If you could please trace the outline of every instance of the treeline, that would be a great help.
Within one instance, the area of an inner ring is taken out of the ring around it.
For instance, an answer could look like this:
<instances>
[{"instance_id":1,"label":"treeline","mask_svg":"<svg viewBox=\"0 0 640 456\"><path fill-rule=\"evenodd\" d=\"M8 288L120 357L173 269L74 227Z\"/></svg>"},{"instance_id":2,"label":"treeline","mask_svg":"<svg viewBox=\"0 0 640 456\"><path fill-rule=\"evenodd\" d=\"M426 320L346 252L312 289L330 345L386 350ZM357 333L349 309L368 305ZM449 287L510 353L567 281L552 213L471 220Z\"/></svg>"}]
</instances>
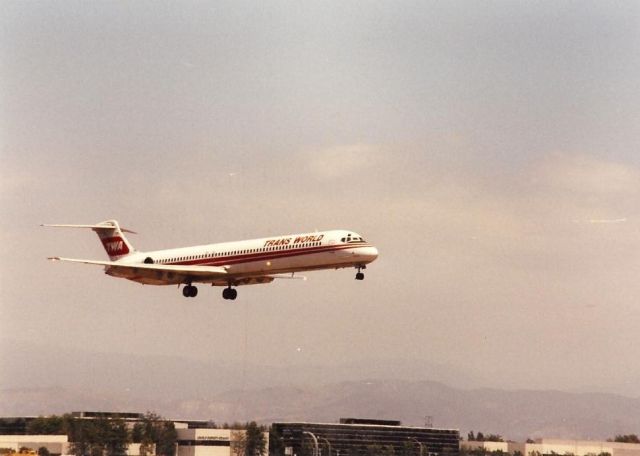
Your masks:
<instances>
[{"instance_id":1,"label":"treeline","mask_svg":"<svg viewBox=\"0 0 640 456\"><path fill-rule=\"evenodd\" d=\"M498 442L504 442L503 438L497 434L486 434L486 435L481 432L474 434L473 430L468 433L467 438L468 441L475 441Z\"/></svg>"},{"instance_id":2,"label":"treeline","mask_svg":"<svg viewBox=\"0 0 640 456\"><path fill-rule=\"evenodd\" d=\"M141 420L129 426L125 420L120 418L100 417L89 419L75 417L67 414L60 416L39 417L29 422L26 428L27 434L67 435L70 443L70 452L77 456L125 456L129 443L140 443L140 456L145 456L152 453L155 445L155 453L159 456L174 456L177 436L173 422L167 421L155 414L149 412L143 416Z\"/></svg>"},{"instance_id":3,"label":"treeline","mask_svg":"<svg viewBox=\"0 0 640 456\"><path fill-rule=\"evenodd\" d=\"M616 435L614 439L610 439L607 441L610 441L622 443L631 443L640 444L640 438L635 434L627 434L625 435Z\"/></svg>"}]
</instances>

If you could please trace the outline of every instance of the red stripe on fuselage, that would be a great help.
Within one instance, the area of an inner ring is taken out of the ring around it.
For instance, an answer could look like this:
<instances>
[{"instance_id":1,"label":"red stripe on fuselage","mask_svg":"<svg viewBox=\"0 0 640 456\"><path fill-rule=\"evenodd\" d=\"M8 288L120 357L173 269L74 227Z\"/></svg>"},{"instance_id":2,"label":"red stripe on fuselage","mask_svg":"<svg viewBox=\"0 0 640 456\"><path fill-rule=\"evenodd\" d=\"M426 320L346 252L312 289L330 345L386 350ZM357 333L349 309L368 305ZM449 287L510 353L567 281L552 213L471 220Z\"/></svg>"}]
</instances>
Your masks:
<instances>
[{"instance_id":1,"label":"red stripe on fuselage","mask_svg":"<svg viewBox=\"0 0 640 456\"><path fill-rule=\"evenodd\" d=\"M211 258L206 258L190 260L165 264L174 265L215 266L248 263L253 262L284 258L317 253L323 253L361 247L371 247L366 243L353 243L351 244L329 245L298 249L274 250L270 251Z\"/></svg>"}]
</instances>

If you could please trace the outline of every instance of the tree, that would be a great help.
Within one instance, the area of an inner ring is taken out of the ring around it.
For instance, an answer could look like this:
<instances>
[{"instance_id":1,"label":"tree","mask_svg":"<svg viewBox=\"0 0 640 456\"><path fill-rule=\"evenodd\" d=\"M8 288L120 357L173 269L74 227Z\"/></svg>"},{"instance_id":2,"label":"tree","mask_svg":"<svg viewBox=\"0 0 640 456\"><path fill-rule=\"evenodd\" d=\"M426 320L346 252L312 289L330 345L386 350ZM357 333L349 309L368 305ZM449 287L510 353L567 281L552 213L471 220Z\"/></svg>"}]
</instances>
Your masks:
<instances>
[{"instance_id":1,"label":"tree","mask_svg":"<svg viewBox=\"0 0 640 456\"><path fill-rule=\"evenodd\" d=\"M105 436L105 440L104 444L106 452L106 456L126 456L128 444L130 440L125 421L121 419L112 419L107 421L107 425L104 430Z\"/></svg>"},{"instance_id":2,"label":"tree","mask_svg":"<svg viewBox=\"0 0 640 456\"><path fill-rule=\"evenodd\" d=\"M88 424L89 422L85 420L76 419L72 419L69 421L68 432L68 437L71 443L69 451L76 456L88 456L91 452L91 441L90 432Z\"/></svg>"},{"instance_id":3,"label":"tree","mask_svg":"<svg viewBox=\"0 0 640 456\"><path fill-rule=\"evenodd\" d=\"M132 436L137 443L141 443L141 456L144 456L152 451L152 445L155 444L156 448L156 454L159 456L172 456L175 452L175 448L177 436L174 423L166 420L160 416L151 412L147 412L143 417L141 422L137 423L132 432Z\"/></svg>"},{"instance_id":4,"label":"tree","mask_svg":"<svg viewBox=\"0 0 640 456\"><path fill-rule=\"evenodd\" d=\"M54 416L44 417L41 416L29 422L27 426L27 434L42 435L61 435L67 433L66 416L60 416L52 415Z\"/></svg>"},{"instance_id":5,"label":"tree","mask_svg":"<svg viewBox=\"0 0 640 456\"><path fill-rule=\"evenodd\" d=\"M269 430L269 443L268 441L269 449L269 456L284 456L284 452L285 446L282 436L275 427L271 426Z\"/></svg>"},{"instance_id":6,"label":"tree","mask_svg":"<svg viewBox=\"0 0 640 456\"><path fill-rule=\"evenodd\" d=\"M492 442L504 442L503 438L498 434L489 434L485 435L481 432L478 432L476 436L472 430L468 434L468 441L478 441L483 442L481 441Z\"/></svg>"},{"instance_id":7,"label":"tree","mask_svg":"<svg viewBox=\"0 0 640 456\"><path fill-rule=\"evenodd\" d=\"M50 456L50 452L49 452L48 448L44 447L40 447L37 452L38 454L38 456Z\"/></svg>"},{"instance_id":8,"label":"tree","mask_svg":"<svg viewBox=\"0 0 640 456\"><path fill-rule=\"evenodd\" d=\"M130 437L124 420L120 419L109 419L104 417L95 419L82 419L74 418L69 420L68 425L68 435L71 442L70 452L77 456L125 456Z\"/></svg>"},{"instance_id":9,"label":"tree","mask_svg":"<svg viewBox=\"0 0 640 456\"><path fill-rule=\"evenodd\" d=\"M245 456L246 446L246 434L239 430L231 430L231 451L232 455L237 456Z\"/></svg>"},{"instance_id":10,"label":"tree","mask_svg":"<svg viewBox=\"0 0 640 456\"><path fill-rule=\"evenodd\" d=\"M245 443L245 451L244 456L260 456L264 455L266 447L266 443L263 432L263 428L259 426L253 421L248 423L246 428Z\"/></svg>"},{"instance_id":11,"label":"tree","mask_svg":"<svg viewBox=\"0 0 640 456\"><path fill-rule=\"evenodd\" d=\"M496 434L490 434L484 437L484 441L491 442L504 442L503 438L500 435Z\"/></svg>"},{"instance_id":12,"label":"tree","mask_svg":"<svg viewBox=\"0 0 640 456\"><path fill-rule=\"evenodd\" d=\"M27 424L27 420L24 418L0 418L0 435L24 435Z\"/></svg>"},{"instance_id":13,"label":"tree","mask_svg":"<svg viewBox=\"0 0 640 456\"><path fill-rule=\"evenodd\" d=\"M616 435L614 439L614 442L627 443L640 443L640 441L639 437L635 434L628 434L626 435Z\"/></svg>"}]
</instances>

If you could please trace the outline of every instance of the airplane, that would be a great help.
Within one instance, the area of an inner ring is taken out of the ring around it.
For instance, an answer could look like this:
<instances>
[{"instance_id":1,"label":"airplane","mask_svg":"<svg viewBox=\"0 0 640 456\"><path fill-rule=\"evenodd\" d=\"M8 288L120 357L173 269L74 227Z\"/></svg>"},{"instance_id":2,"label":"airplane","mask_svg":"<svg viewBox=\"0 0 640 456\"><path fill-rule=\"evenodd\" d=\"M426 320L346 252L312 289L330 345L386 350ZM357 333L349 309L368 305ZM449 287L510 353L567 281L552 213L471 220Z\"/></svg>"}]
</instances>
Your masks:
<instances>
[{"instance_id":1,"label":"airplane","mask_svg":"<svg viewBox=\"0 0 640 456\"><path fill-rule=\"evenodd\" d=\"M109 220L90 225L44 224L40 226L90 229L97 233L110 260L105 261L52 257L47 258L53 261L63 261L103 266L107 275L149 285L184 285L182 292L184 297L196 297L198 290L194 283L202 283L225 287L222 293L224 300L235 300L237 296L236 286L269 283L280 278L299 278L294 276L296 272L353 267L357 269L355 280L363 280L365 267L377 258L378 250L353 231L337 230L269 237L265 238L144 252L135 250L124 234L134 232L120 227L116 220Z\"/></svg>"}]
</instances>

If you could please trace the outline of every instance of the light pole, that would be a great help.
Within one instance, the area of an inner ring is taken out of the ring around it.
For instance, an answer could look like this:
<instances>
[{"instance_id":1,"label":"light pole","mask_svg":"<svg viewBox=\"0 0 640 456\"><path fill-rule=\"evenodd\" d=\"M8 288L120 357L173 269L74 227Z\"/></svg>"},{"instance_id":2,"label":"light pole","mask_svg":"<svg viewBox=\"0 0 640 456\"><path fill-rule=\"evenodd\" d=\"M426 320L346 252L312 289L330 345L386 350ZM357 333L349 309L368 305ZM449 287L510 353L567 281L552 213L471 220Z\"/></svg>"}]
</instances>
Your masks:
<instances>
[{"instance_id":1,"label":"light pole","mask_svg":"<svg viewBox=\"0 0 640 456\"><path fill-rule=\"evenodd\" d=\"M319 456L319 451L318 440L316 436L311 432L307 431L303 431L303 434L307 434L311 436L314 442L314 456Z\"/></svg>"},{"instance_id":2,"label":"light pole","mask_svg":"<svg viewBox=\"0 0 640 456\"><path fill-rule=\"evenodd\" d=\"M420 456L424 455L423 454L423 443L421 442L417 439L413 437L409 438L417 443L418 443L420 450Z\"/></svg>"},{"instance_id":3,"label":"light pole","mask_svg":"<svg viewBox=\"0 0 640 456\"><path fill-rule=\"evenodd\" d=\"M325 441L328 446L329 452L328 451L328 456L331 456L331 445L328 439L321 437L320 439L324 441Z\"/></svg>"}]
</instances>

